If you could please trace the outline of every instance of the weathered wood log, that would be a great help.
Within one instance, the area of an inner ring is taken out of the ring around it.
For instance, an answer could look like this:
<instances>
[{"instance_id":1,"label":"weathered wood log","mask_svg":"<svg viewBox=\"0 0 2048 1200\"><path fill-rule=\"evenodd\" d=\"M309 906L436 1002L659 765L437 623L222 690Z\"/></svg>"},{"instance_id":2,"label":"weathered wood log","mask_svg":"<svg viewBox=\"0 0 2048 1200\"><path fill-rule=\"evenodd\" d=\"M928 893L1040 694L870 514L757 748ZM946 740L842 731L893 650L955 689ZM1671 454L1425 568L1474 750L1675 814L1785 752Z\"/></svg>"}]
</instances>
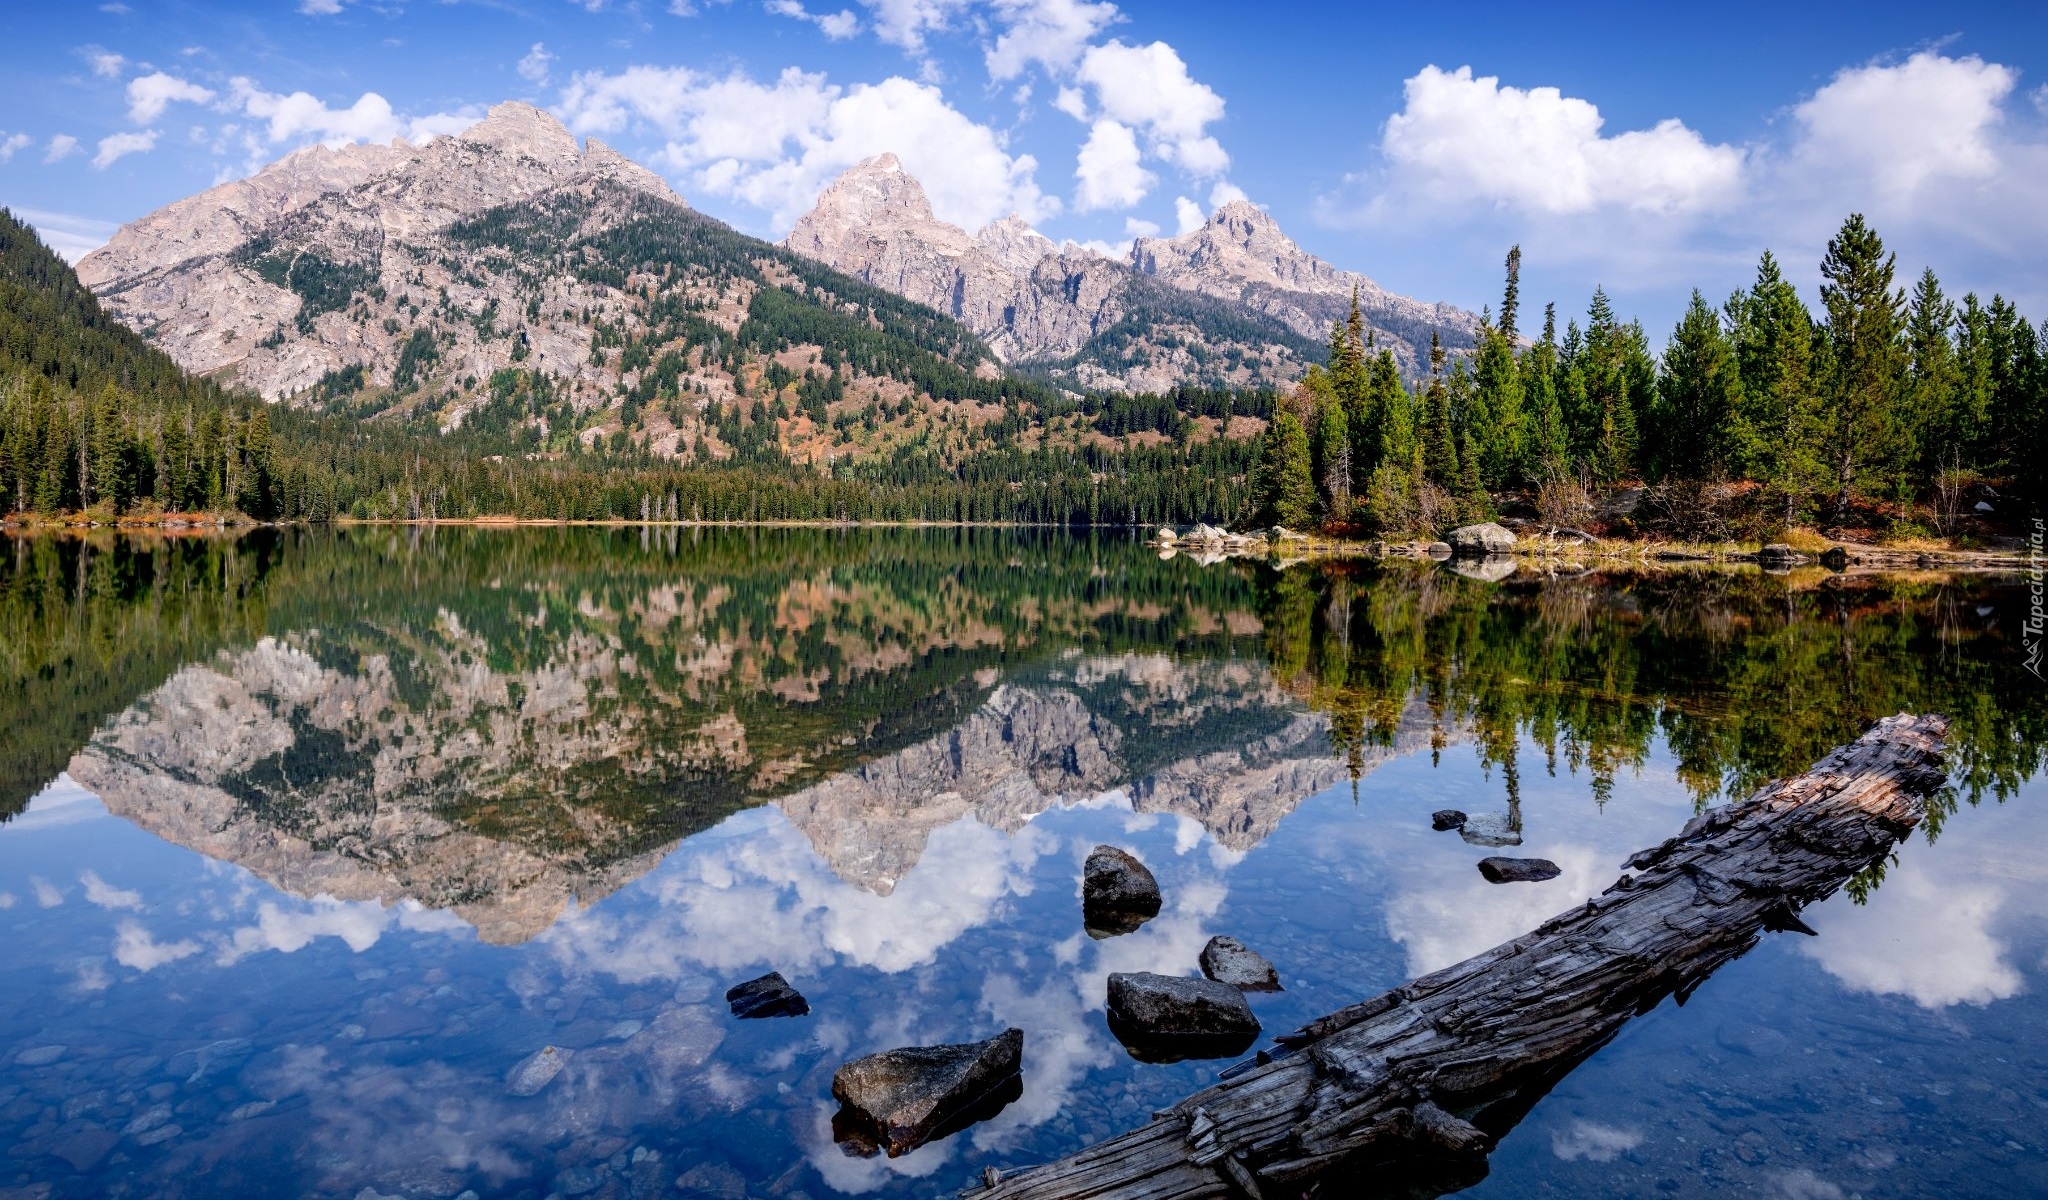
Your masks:
<instances>
[{"instance_id":1,"label":"weathered wood log","mask_svg":"<svg viewBox=\"0 0 2048 1200\"><path fill-rule=\"evenodd\" d=\"M1943 717L1888 717L1796 778L1770 784L1749 799L1705 812L1664 843L1634 855L1612 888L1506 944L1315 1021L1135 1130L1055 1162L1003 1175L989 1170L975 1200L1040 1200L1111 1197L1122 1200L1295 1195L1312 1179L1384 1183L1433 1162L1471 1183L1497 1140L1565 1073L1611 1039L1628 1020L1674 995L1680 1003L1719 966L1752 948L1763 931L1805 930L1797 914L1885 856L1921 820L1923 799L1942 784Z\"/></svg>"}]
</instances>

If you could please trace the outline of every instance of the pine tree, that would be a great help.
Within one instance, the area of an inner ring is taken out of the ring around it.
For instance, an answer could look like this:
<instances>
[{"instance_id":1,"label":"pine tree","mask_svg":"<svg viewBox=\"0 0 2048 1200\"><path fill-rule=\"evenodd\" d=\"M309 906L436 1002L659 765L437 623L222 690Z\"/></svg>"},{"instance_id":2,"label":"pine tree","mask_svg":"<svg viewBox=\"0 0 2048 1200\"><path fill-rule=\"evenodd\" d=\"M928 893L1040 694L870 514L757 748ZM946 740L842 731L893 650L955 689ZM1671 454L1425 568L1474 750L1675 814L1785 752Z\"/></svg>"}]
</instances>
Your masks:
<instances>
[{"instance_id":1,"label":"pine tree","mask_svg":"<svg viewBox=\"0 0 2048 1200\"><path fill-rule=\"evenodd\" d=\"M1751 290L1733 296L1726 306L1741 385L1736 469L1743 476L1763 480L1781 501L1785 525L1796 525L1804 518L1807 504L1826 474L1820 455L1821 419L1814 381L1814 362L1821 340L1808 311L1768 250L1763 252Z\"/></svg>"},{"instance_id":2,"label":"pine tree","mask_svg":"<svg viewBox=\"0 0 2048 1200\"><path fill-rule=\"evenodd\" d=\"M1828 404L1822 409L1825 457L1831 472L1837 514L1846 513L1856 490L1893 483L1902 460L1911 454L1910 423L1904 410L1903 295L1893 290L1895 256L1886 253L1882 241L1859 214L1852 214L1829 244L1821 265L1823 303L1826 310L1829 371L1824 381Z\"/></svg>"},{"instance_id":3,"label":"pine tree","mask_svg":"<svg viewBox=\"0 0 2048 1200\"><path fill-rule=\"evenodd\" d=\"M1518 338L1517 324L1519 307L1519 270L1521 263L1521 252L1518 244L1511 247L1506 260L1506 280L1499 324L1500 333L1512 345Z\"/></svg>"},{"instance_id":4,"label":"pine tree","mask_svg":"<svg viewBox=\"0 0 2048 1200\"><path fill-rule=\"evenodd\" d=\"M1741 378L1719 315L1695 289L1688 307L1673 333L1658 384L1658 415L1655 440L1659 471L1683 478L1700 478L1726 473L1735 454Z\"/></svg>"},{"instance_id":5,"label":"pine tree","mask_svg":"<svg viewBox=\"0 0 2048 1200\"><path fill-rule=\"evenodd\" d=\"M1555 304L1548 304L1545 310L1545 322L1541 340L1521 357L1519 364L1525 409L1529 416L1529 434L1524 440L1520 474L1526 480L1545 479L1565 471L1571 457L1564 413L1559 397L1558 376L1559 350L1556 339Z\"/></svg>"},{"instance_id":6,"label":"pine tree","mask_svg":"<svg viewBox=\"0 0 2048 1200\"><path fill-rule=\"evenodd\" d=\"M1311 457L1307 432L1298 416L1284 403L1277 408L1267 429L1262 434L1252 470L1249 511L1245 524L1255 528L1278 525L1299 529L1313 525L1316 490L1311 473Z\"/></svg>"}]
</instances>

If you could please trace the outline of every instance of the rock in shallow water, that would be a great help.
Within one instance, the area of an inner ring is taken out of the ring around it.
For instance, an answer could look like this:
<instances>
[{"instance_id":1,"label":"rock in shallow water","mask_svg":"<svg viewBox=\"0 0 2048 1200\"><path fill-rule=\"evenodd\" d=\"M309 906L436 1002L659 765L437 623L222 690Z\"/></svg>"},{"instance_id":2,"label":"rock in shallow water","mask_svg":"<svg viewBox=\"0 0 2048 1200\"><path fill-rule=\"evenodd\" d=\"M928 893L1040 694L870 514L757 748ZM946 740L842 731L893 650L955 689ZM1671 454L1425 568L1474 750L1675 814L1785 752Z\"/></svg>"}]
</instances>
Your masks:
<instances>
[{"instance_id":1,"label":"rock in shallow water","mask_svg":"<svg viewBox=\"0 0 2048 1200\"><path fill-rule=\"evenodd\" d=\"M1211 938L1200 954L1199 960L1202 971L1208 979L1245 991L1283 991L1273 965L1262 956L1246 947L1235 938L1219 935Z\"/></svg>"},{"instance_id":2,"label":"rock in shallow water","mask_svg":"<svg viewBox=\"0 0 2048 1200\"><path fill-rule=\"evenodd\" d=\"M1560 869L1549 860L1530 858L1489 857L1480 861L1477 868L1490 883L1531 882L1550 880L1560 875Z\"/></svg>"},{"instance_id":3,"label":"rock in shallow water","mask_svg":"<svg viewBox=\"0 0 2048 1200\"><path fill-rule=\"evenodd\" d=\"M1469 844L1487 847L1517 846L1522 843L1521 834L1507 815L1490 813L1469 816L1459 828L1461 838Z\"/></svg>"},{"instance_id":4,"label":"rock in shallow water","mask_svg":"<svg viewBox=\"0 0 2048 1200\"><path fill-rule=\"evenodd\" d=\"M1243 1052L1256 1038L1262 1028L1240 990L1213 980L1140 973L1113 973L1108 980L1109 1028L1133 1057L1150 1062L1169 1062L1192 1058L1229 1057Z\"/></svg>"},{"instance_id":5,"label":"rock in shallow water","mask_svg":"<svg viewBox=\"0 0 2048 1200\"><path fill-rule=\"evenodd\" d=\"M811 1012L807 1002L777 971L735 986L724 993L734 1017L743 1019L804 1016Z\"/></svg>"},{"instance_id":6,"label":"rock in shallow water","mask_svg":"<svg viewBox=\"0 0 2048 1200\"><path fill-rule=\"evenodd\" d=\"M966 1044L900 1048L868 1056L843 1065L834 1076L832 1094L843 1106L833 1121L835 1138L849 1154L870 1155L883 1148L893 1158L990 1115L1021 1093L1022 1030L1012 1028L986 1041Z\"/></svg>"},{"instance_id":7,"label":"rock in shallow water","mask_svg":"<svg viewBox=\"0 0 2048 1200\"><path fill-rule=\"evenodd\" d=\"M1467 820L1466 814L1457 809L1445 809L1434 812L1431 817L1431 828L1436 831L1445 831L1462 828Z\"/></svg>"},{"instance_id":8,"label":"rock in shallow water","mask_svg":"<svg viewBox=\"0 0 2048 1200\"><path fill-rule=\"evenodd\" d=\"M561 1072L575 1051L551 1046L547 1046L518 1063L507 1076L507 1093L519 1097L531 1097L546 1087Z\"/></svg>"},{"instance_id":9,"label":"rock in shallow water","mask_svg":"<svg viewBox=\"0 0 2048 1200\"><path fill-rule=\"evenodd\" d=\"M1085 863L1083 887L1084 924L1091 937L1102 938L1131 932L1159 913L1163 903L1155 877L1136 857L1116 847L1098 844Z\"/></svg>"}]
</instances>

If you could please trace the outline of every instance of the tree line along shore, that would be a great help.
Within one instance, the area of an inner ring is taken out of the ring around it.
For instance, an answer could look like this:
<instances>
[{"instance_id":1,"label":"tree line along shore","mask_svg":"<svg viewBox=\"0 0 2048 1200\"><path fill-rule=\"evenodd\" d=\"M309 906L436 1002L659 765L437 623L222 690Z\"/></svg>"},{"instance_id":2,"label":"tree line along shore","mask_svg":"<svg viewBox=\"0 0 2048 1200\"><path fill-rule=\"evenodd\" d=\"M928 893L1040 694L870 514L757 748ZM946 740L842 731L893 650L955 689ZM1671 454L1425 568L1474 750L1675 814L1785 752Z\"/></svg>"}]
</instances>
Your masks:
<instances>
[{"instance_id":1,"label":"tree line along shore","mask_svg":"<svg viewBox=\"0 0 2048 1200\"><path fill-rule=\"evenodd\" d=\"M1184 389L1163 396L1067 398L1060 413L1015 412L964 457L912 451L818 468L762 447L741 462L681 463L605 449L555 456L504 454L465 433L278 405L187 375L142 336L118 324L25 225L0 215L0 507L10 524L207 526L245 521L851 522L1282 526L1338 539L1434 539L1456 526L1495 519L1542 532L1707 545L1843 537L1909 548L2013 548L2044 499L2042 445L2048 445L2048 336L2001 296L1950 298L1931 268L1902 289L1893 256L1859 215L1846 220L1821 257L1821 309L1810 310L1767 251L1751 283L1715 307L1699 291L1658 355L1640 322L1621 322L1603 290L1561 330L1552 304L1534 338L1524 334L1517 248L1508 255L1505 293L1469 357L1433 350L1425 373L1410 380L1354 314L1332 330L1327 360L1280 397ZM1043 432L1053 417L1090 435L1058 444ZM1262 427L1253 437L1216 436L1215 411L1225 428Z\"/></svg>"}]
</instances>

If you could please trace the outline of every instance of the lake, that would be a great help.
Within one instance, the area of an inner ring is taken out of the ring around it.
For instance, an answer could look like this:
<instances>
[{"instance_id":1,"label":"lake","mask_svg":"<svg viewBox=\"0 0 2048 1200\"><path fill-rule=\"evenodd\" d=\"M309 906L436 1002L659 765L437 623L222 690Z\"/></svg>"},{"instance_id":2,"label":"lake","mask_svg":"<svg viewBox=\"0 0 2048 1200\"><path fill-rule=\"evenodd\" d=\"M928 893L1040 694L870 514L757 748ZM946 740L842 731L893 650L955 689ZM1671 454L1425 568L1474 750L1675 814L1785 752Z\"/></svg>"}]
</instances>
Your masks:
<instances>
[{"instance_id":1,"label":"lake","mask_svg":"<svg viewBox=\"0 0 2048 1200\"><path fill-rule=\"evenodd\" d=\"M1162 557L1132 537L995 530L346 528L199 539L0 540L0 1197L795 1197L951 1195L981 1173L1069 1154L1212 1082L1230 1060L1138 1061L1105 1024L1105 978L1118 970L1190 974L1211 935L1230 934L1273 961L1285 990L1250 998L1269 1036L1495 945L1608 887L1627 855L1670 835L1700 809L1801 769L1881 716L1908 709L1949 714L1951 789L1893 858L1805 916L1818 937L1774 933L1691 995L1642 1016L1533 1106L1464 1194L1487 1197L2048 1195L2048 702L2023 663L2024 580L1713 570L1472 579L1430 562L1275 568ZM984 1039L1012 1025L1025 1031L1022 1093L989 1118L895 1159L835 1141L831 1078L843 1062L883 1049ZM1126 848L1157 874L1165 907L1133 933L1097 939L1081 923L1081 865L1098 843ZM1490 885L1474 864L1498 850L1430 825L1447 806L1562 869L1551 881ZM739 1021L724 991L773 970L804 994L808 1016ZM509 1082L549 1046L560 1069L531 1095Z\"/></svg>"}]
</instances>

